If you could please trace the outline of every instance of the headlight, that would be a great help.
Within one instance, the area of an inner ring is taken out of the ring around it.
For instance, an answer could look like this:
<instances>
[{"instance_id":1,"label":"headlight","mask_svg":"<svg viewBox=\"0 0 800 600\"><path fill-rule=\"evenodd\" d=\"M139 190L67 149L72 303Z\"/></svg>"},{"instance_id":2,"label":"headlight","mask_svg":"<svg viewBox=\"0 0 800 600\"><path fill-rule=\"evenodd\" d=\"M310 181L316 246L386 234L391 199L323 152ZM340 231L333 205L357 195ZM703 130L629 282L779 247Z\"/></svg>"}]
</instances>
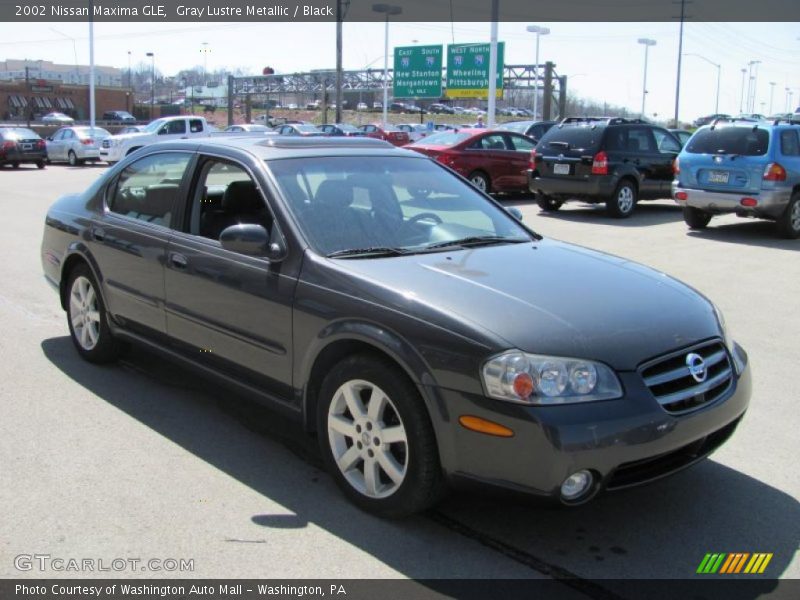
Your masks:
<instances>
[{"instance_id":1,"label":"headlight","mask_svg":"<svg viewBox=\"0 0 800 600\"><path fill-rule=\"evenodd\" d=\"M737 349L735 342L728 329L723 313L716 305L712 303L714 310L722 335L724 343L730 354L733 360L737 374L741 374L744 369L745 364L744 360Z\"/></svg>"},{"instance_id":2,"label":"headlight","mask_svg":"<svg viewBox=\"0 0 800 600\"><path fill-rule=\"evenodd\" d=\"M488 396L498 399L533 405L548 405L577 403L618 398L622 396L622 389L618 379L612 370L604 364L588 360L527 354L517 350L511 350L487 360L482 370L482 378Z\"/></svg>"}]
</instances>

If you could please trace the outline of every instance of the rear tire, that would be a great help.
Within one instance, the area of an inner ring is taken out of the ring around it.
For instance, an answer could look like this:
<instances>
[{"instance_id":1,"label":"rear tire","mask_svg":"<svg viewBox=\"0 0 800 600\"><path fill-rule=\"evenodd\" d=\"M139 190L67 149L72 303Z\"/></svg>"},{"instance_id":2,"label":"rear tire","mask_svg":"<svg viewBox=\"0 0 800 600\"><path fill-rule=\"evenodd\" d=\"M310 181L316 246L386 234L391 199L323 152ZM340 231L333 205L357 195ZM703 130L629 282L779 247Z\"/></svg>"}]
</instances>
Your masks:
<instances>
[{"instance_id":1,"label":"rear tire","mask_svg":"<svg viewBox=\"0 0 800 600\"><path fill-rule=\"evenodd\" d=\"M108 315L96 281L90 269L84 262L74 267L69 275L66 300L68 324L71 338L79 354L87 361L100 364L112 362L118 358L121 348L121 343L113 337L108 324Z\"/></svg>"},{"instance_id":2,"label":"rear tire","mask_svg":"<svg viewBox=\"0 0 800 600\"><path fill-rule=\"evenodd\" d=\"M606 205L608 214L614 218L628 218L633 214L638 198L638 193L635 184L629 180L625 179L618 184L612 197L607 200Z\"/></svg>"},{"instance_id":3,"label":"rear tire","mask_svg":"<svg viewBox=\"0 0 800 600\"><path fill-rule=\"evenodd\" d=\"M36 164L37 168L40 169L44 169L45 167L45 161L38 161Z\"/></svg>"},{"instance_id":4,"label":"rear tire","mask_svg":"<svg viewBox=\"0 0 800 600\"><path fill-rule=\"evenodd\" d=\"M563 202L559 200L556 200L551 197L540 194L537 194L537 203L540 209L545 212L554 212L559 210L563 204Z\"/></svg>"},{"instance_id":5,"label":"rear tire","mask_svg":"<svg viewBox=\"0 0 800 600\"><path fill-rule=\"evenodd\" d=\"M795 192L791 197L789 202L783 214L777 223L778 230L782 237L789 239L797 239L800 235L800 192Z\"/></svg>"},{"instance_id":6,"label":"rear tire","mask_svg":"<svg viewBox=\"0 0 800 600\"><path fill-rule=\"evenodd\" d=\"M17 169L19 168L20 164L19 162L15 161L11 163L12 167L12 168Z\"/></svg>"},{"instance_id":7,"label":"rear tire","mask_svg":"<svg viewBox=\"0 0 800 600\"><path fill-rule=\"evenodd\" d=\"M70 150L68 154L68 162L70 166L78 166L82 163L77 159L77 157L74 151Z\"/></svg>"},{"instance_id":8,"label":"rear tire","mask_svg":"<svg viewBox=\"0 0 800 600\"><path fill-rule=\"evenodd\" d=\"M688 207L683 207L683 216L684 220L690 229L695 230L701 230L706 228L712 217L713 216L709 213L698 208Z\"/></svg>"},{"instance_id":9,"label":"rear tire","mask_svg":"<svg viewBox=\"0 0 800 600\"><path fill-rule=\"evenodd\" d=\"M326 467L347 497L360 508L383 517L399 517L421 512L437 502L445 489L434 432L425 406L415 385L390 362L367 355L352 355L333 367L322 383L317 410L318 441Z\"/></svg>"},{"instance_id":10,"label":"rear tire","mask_svg":"<svg viewBox=\"0 0 800 600\"><path fill-rule=\"evenodd\" d=\"M473 185L481 191L487 194L491 192L491 186L489 178L486 174L480 171L476 171L471 173L468 178Z\"/></svg>"}]
</instances>

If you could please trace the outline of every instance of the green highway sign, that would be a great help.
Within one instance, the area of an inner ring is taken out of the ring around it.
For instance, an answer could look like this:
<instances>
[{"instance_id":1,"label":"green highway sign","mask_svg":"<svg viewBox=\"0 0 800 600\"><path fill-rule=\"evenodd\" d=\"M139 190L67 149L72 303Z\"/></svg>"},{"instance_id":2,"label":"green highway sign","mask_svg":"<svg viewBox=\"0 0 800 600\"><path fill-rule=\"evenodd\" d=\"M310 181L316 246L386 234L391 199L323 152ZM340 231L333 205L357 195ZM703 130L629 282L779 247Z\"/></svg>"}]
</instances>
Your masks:
<instances>
[{"instance_id":1,"label":"green highway sign","mask_svg":"<svg viewBox=\"0 0 800 600\"><path fill-rule=\"evenodd\" d=\"M454 44L448 45L448 53L446 79L446 96L452 98L488 98L489 78L490 45L485 43L479 44ZM497 90L496 94L498 98L502 97L503 80L502 79L504 59L504 42L498 42L497 47L497 69L496 74Z\"/></svg>"},{"instance_id":2,"label":"green highway sign","mask_svg":"<svg viewBox=\"0 0 800 600\"><path fill-rule=\"evenodd\" d=\"M393 97L398 98L440 98L442 94L442 70L443 46L439 45L424 46L398 47L394 49L394 66Z\"/></svg>"}]
</instances>

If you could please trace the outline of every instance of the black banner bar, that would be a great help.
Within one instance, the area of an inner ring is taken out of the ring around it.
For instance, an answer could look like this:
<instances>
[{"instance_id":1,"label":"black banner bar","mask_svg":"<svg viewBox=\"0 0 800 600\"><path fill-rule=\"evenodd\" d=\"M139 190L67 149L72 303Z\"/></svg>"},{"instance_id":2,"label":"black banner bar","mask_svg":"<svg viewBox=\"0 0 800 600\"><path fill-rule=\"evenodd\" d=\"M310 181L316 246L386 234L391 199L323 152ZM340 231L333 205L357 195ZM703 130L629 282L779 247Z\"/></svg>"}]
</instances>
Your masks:
<instances>
[{"instance_id":1,"label":"black banner bar","mask_svg":"<svg viewBox=\"0 0 800 600\"><path fill-rule=\"evenodd\" d=\"M143 0L0 0L0 20L7 22L47 22L62 21L85 22L91 18L99 22L336 22L336 0L154 0L150 2ZM498 0L500 22L653 22L675 22L681 14L682 0ZM765 22L800 22L800 0L684 0L686 21ZM487 22L491 16L491 0L393 0L392 4L402 7L402 13L390 17L394 21L421 22ZM349 4L345 20L351 22L383 21L386 15L373 10L373 1L355 0Z\"/></svg>"}]
</instances>

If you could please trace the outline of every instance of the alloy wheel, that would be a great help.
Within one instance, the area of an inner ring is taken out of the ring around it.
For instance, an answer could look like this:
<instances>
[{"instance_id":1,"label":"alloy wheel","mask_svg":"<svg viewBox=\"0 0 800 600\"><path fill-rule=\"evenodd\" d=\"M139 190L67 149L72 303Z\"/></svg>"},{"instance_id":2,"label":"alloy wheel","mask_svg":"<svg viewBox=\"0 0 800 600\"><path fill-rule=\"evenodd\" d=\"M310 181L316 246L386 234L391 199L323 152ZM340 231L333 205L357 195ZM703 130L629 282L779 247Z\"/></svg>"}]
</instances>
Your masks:
<instances>
[{"instance_id":1,"label":"alloy wheel","mask_svg":"<svg viewBox=\"0 0 800 600\"><path fill-rule=\"evenodd\" d=\"M627 213L632 210L634 203L634 197L633 190L629 186L625 185L620 188L617 197L617 202L620 212Z\"/></svg>"},{"instance_id":2,"label":"alloy wheel","mask_svg":"<svg viewBox=\"0 0 800 600\"><path fill-rule=\"evenodd\" d=\"M336 391L328 411L327 420L328 439L334 460L338 468L353 489L370 498L380 499L390 496L403 484L408 468L408 441L406 431L396 406L384 391L368 381L355 379L344 382Z\"/></svg>"},{"instance_id":3,"label":"alloy wheel","mask_svg":"<svg viewBox=\"0 0 800 600\"><path fill-rule=\"evenodd\" d=\"M94 349L100 338L100 315L96 293L92 284L85 276L79 276L74 281L70 293L70 309L69 313L75 337L81 348L87 351Z\"/></svg>"}]
</instances>

